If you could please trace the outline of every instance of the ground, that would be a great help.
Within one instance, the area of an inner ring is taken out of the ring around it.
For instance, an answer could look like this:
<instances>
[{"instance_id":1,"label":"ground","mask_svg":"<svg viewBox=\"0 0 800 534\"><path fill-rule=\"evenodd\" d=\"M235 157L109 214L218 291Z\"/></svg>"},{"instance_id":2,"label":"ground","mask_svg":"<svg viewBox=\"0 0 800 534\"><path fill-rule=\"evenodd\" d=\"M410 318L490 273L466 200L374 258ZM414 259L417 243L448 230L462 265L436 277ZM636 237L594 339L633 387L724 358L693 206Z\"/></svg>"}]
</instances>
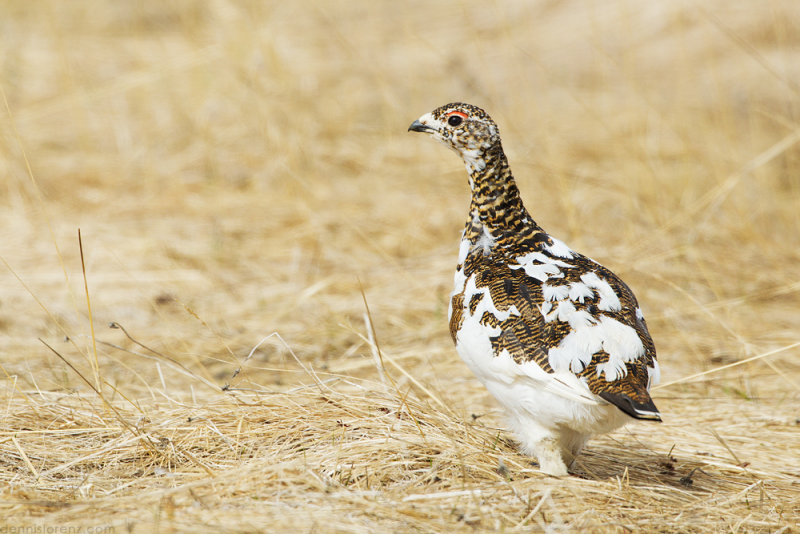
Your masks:
<instances>
[{"instance_id":1,"label":"ground","mask_svg":"<svg viewBox=\"0 0 800 534\"><path fill-rule=\"evenodd\" d=\"M224 531L349 532L403 531L791 532L800 521L800 270L800 4L792 0L753 2L463 2L457 4L346 2L178 2L5 2L0 9L0 176L0 479L0 529L73 527L72 532ZM465 169L455 154L405 130L420 115L455 99L480 105L496 119L527 208L547 231L620 274L637 294L658 349L663 385L653 392L664 423L637 423L591 441L568 479L544 477L515 447L496 405L456 356L445 320L458 242L469 199Z\"/></svg>"}]
</instances>

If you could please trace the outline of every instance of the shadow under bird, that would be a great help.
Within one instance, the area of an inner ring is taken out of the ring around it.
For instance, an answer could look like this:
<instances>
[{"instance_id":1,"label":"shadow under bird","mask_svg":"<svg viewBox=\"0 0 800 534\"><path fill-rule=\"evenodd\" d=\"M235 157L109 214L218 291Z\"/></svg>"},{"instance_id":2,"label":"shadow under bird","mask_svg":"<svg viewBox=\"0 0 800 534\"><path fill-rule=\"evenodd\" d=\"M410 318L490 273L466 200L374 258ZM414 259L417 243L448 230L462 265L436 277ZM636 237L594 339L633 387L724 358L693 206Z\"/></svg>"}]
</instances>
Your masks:
<instances>
[{"instance_id":1,"label":"shadow under bird","mask_svg":"<svg viewBox=\"0 0 800 534\"><path fill-rule=\"evenodd\" d=\"M497 126L485 111L469 104L451 103L425 114L411 124L409 131L427 133L459 154L466 165L472 199L461 240L448 315L450 331L460 357L503 407L523 452L536 457L542 472L555 476L567 476L569 467L591 436L618 428L633 418L660 422L660 415L649 394L649 387L658 383L659 373L655 347L633 292L616 274L543 231L524 207L503 149Z\"/></svg>"}]
</instances>

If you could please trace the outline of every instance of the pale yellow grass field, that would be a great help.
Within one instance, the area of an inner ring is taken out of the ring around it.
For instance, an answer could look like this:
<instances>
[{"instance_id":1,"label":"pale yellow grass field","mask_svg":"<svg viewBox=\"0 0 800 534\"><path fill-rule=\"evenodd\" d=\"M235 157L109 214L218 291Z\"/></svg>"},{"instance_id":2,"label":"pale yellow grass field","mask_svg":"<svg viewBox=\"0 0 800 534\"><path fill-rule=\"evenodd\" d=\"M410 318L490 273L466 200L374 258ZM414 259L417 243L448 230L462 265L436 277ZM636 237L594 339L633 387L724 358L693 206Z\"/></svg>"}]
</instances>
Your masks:
<instances>
[{"instance_id":1,"label":"pale yellow grass field","mask_svg":"<svg viewBox=\"0 0 800 534\"><path fill-rule=\"evenodd\" d=\"M108 532L197 531L376 532L431 531L791 532L800 521L800 7L795 0L755 2L500 2L494 3L220 2L5 2L0 9L0 260L0 408L0 528L72 526ZM469 191L464 169L452 152L405 129L421 114L454 99L481 105L495 117L528 208L545 229L619 273L637 292L658 348L665 386L654 392L664 424L635 424L591 442L569 480L547 478L513 448L496 405L459 360L447 333L446 306ZM360 287L366 296L386 371L378 367ZM752 362L671 384L683 378L761 355ZM77 235L81 229L91 314L88 308ZM121 324L141 347L108 323Z\"/></svg>"}]
</instances>

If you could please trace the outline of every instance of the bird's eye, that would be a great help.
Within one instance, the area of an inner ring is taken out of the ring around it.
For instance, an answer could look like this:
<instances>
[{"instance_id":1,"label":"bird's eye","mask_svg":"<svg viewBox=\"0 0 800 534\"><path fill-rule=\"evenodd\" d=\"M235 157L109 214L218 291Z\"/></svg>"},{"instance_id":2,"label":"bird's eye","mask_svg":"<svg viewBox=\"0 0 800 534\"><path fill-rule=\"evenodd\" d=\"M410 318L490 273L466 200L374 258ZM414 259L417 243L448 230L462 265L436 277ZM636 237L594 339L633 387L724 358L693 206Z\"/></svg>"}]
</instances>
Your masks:
<instances>
[{"instance_id":1,"label":"bird's eye","mask_svg":"<svg viewBox=\"0 0 800 534\"><path fill-rule=\"evenodd\" d=\"M447 122L450 126L455 127L459 126L463 121L462 117L454 114L449 117Z\"/></svg>"}]
</instances>

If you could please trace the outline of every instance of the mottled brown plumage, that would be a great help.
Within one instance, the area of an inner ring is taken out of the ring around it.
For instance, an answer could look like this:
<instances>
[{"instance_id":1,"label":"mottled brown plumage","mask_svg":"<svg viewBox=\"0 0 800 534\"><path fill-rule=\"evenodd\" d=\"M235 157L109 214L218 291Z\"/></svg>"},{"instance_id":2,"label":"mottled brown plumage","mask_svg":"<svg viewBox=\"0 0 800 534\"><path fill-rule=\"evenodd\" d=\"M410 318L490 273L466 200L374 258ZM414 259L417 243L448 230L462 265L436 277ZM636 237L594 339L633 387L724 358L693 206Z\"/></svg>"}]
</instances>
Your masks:
<instances>
[{"instance_id":1,"label":"mottled brown plumage","mask_svg":"<svg viewBox=\"0 0 800 534\"><path fill-rule=\"evenodd\" d=\"M563 402L562 396L573 398L570 402L603 405L608 402L632 417L659 421L658 411L647 392L652 378L658 376L655 348L633 293L614 273L583 255L573 251L539 227L524 207L502 147L497 126L481 108L456 102L437 109L414 122L409 130L429 133L462 156L468 171L472 197L463 233L450 310L450 332L459 352L476 374L521 423L535 428L530 447L541 459L549 454L541 444L552 438L558 442L562 459L574 456L594 429L616 426L617 419L604 408L588 412ZM553 403L553 418L528 405L538 399L548 399L555 389L560 396ZM529 389L517 390L518 373L530 378ZM552 428L561 425L575 431L569 439ZM512 395L522 395L527 400L518 402ZM557 460L551 470L562 471Z\"/></svg>"},{"instance_id":2,"label":"mottled brown plumage","mask_svg":"<svg viewBox=\"0 0 800 534\"><path fill-rule=\"evenodd\" d=\"M501 322L487 312L481 318L481 322L488 326L501 328L502 334L490 338L494 351L499 355L505 348L518 364L532 359L545 371L553 373L548 361L548 350L558 346L571 329L567 322L560 320L546 322L540 310L543 303L542 284L526 275L522 269L512 269L516 258L532 252L538 252L555 260L559 260L541 246L547 243L552 244L551 240L521 241L506 233L500 233L491 256L479 250L470 253L463 265L463 272L466 277L477 274L476 286L488 288L493 302L498 310L505 312L514 304L520 313ZM594 354L590 363L577 374L587 380L591 392L613 403L633 417L638 417L629 404L641 409L656 410L647 391L647 366L652 367L656 356L655 348L644 321L637 319L635 311L639 305L629 287L609 270L586 257L573 252L574 256L568 262L575 267L561 270L564 276L559 283L579 282L582 274L593 271L608 282L620 298L621 307L619 311L598 311L597 306L598 294L574 303L577 310L585 310L591 315L605 315L635 329L646 349L644 357L625 364L628 373L621 379L610 382L599 377L595 370L597 365L608 361L608 354L602 350ZM463 317L459 314L451 318L450 331L454 338ZM451 309L459 308L464 297L463 291L452 296ZM469 306L473 314L481 295L477 293L470 298ZM476 237L466 238L474 244ZM471 219L467 224L468 229L472 224Z\"/></svg>"}]
</instances>

